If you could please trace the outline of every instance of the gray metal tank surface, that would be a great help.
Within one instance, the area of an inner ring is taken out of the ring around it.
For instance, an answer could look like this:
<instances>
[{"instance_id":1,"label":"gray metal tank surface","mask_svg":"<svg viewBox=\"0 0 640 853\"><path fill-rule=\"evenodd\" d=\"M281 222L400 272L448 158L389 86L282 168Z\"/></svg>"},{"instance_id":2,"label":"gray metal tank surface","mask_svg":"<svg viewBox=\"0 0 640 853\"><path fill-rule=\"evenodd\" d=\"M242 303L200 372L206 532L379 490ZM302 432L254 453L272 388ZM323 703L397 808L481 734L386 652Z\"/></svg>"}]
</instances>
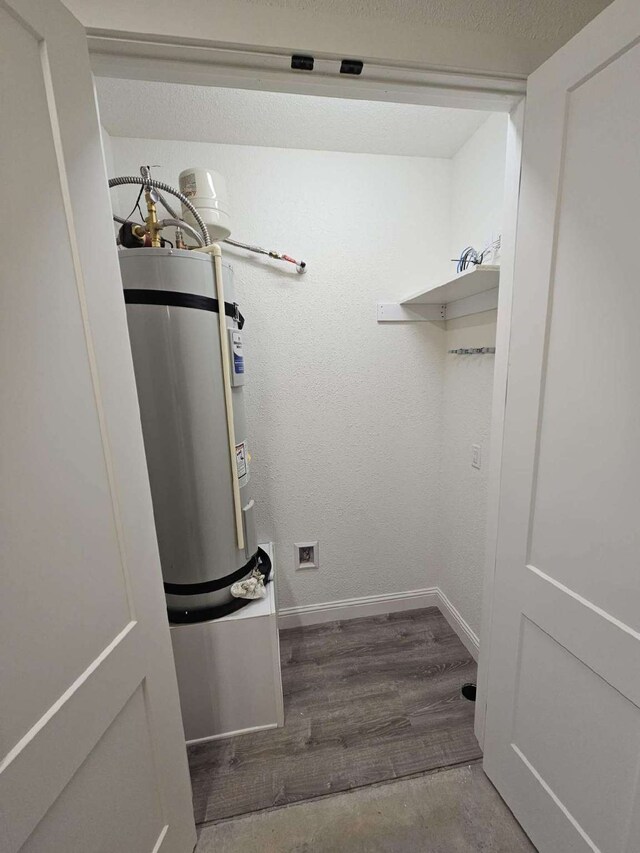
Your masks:
<instances>
[{"instance_id":1,"label":"gray metal tank surface","mask_svg":"<svg viewBox=\"0 0 640 853\"><path fill-rule=\"evenodd\" d=\"M248 575L258 548L252 501L249 492L249 458L242 384L232 389L237 460L246 548L239 551L237 544L220 349L219 318L213 311L182 305L127 303L126 308L163 577L168 584L201 584L221 579L247 566ZM124 290L153 291L161 303L165 293L217 298L212 256L195 251L143 248L120 250L119 255ZM186 612L223 605L233 600L228 586L215 591L185 595L166 594L169 611ZM234 303L232 268L223 261L224 293L226 303ZM237 330L237 321L227 316L227 328Z\"/></svg>"}]
</instances>

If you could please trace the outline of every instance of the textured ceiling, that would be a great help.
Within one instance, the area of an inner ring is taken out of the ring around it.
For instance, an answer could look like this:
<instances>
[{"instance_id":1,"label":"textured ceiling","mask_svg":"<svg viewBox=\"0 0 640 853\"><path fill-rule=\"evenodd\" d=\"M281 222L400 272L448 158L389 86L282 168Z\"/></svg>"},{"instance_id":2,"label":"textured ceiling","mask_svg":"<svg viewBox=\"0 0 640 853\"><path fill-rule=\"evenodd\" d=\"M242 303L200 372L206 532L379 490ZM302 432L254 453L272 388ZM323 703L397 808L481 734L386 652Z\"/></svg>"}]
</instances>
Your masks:
<instances>
[{"instance_id":1,"label":"textured ceiling","mask_svg":"<svg viewBox=\"0 0 640 853\"><path fill-rule=\"evenodd\" d=\"M64 0L89 30L129 38L134 34L172 43L199 42L272 50L278 53L299 52L394 63L521 77L528 75L607 5L611 0L180 0L156 0L152 3L127 0Z\"/></svg>"},{"instance_id":2,"label":"textured ceiling","mask_svg":"<svg viewBox=\"0 0 640 853\"><path fill-rule=\"evenodd\" d=\"M610 0L348 0L243 0L250 5L283 9L294 12L307 10L334 14L339 17L372 18L417 26L433 25L463 30L508 35L534 40L566 41L612 1Z\"/></svg>"},{"instance_id":3,"label":"textured ceiling","mask_svg":"<svg viewBox=\"0 0 640 853\"><path fill-rule=\"evenodd\" d=\"M172 140L178 140L364 153L451 158L487 118L487 113L466 110L277 93L102 78L96 80L102 123L111 136Z\"/></svg>"}]
</instances>

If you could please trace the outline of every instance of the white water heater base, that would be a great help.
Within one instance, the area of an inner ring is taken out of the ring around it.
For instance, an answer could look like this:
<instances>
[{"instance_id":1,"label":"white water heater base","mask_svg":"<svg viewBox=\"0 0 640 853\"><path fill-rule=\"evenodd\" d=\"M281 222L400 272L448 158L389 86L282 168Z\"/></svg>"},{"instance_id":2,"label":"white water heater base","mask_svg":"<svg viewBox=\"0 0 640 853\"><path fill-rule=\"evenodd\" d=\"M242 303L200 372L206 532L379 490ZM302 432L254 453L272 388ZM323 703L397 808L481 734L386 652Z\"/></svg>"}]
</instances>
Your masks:
<instances>
[{"instance_id":1,"label":"white water heater base","mask_svg":"<svg viewBox=\"0 0 640 853\"><path fill-rule=\"evenodd\" d=\"M266 597L252 602L244 608L224 617L204 622L170 626L186 742L193 743L218 739L248 732L284 726L284 708L281 677L276 597L276 565L273 543L259 546L270 556L273 565L272 580L266 587Z\"/></svg>"}]
</instances>

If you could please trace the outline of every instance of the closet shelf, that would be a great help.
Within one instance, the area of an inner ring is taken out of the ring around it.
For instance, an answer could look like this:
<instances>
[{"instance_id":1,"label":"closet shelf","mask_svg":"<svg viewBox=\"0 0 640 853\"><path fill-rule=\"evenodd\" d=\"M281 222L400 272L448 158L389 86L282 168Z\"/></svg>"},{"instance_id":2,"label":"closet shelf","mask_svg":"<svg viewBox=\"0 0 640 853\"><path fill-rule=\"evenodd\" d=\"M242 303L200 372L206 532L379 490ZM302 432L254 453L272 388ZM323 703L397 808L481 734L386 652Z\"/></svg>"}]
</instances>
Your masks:
<instances>
[{"instance_id":1,"label":"closet shelf","mask_svg":"<svg viewBox=\"0 0 640 853\"><path fill-rule=\"evenodd\" d=\"M436 286L410 295L398 303L378 303L378 322L425 321L452 319L497 308L500 267L496 265L480 265L467 270Z\"/></svg>"}]
</instances>

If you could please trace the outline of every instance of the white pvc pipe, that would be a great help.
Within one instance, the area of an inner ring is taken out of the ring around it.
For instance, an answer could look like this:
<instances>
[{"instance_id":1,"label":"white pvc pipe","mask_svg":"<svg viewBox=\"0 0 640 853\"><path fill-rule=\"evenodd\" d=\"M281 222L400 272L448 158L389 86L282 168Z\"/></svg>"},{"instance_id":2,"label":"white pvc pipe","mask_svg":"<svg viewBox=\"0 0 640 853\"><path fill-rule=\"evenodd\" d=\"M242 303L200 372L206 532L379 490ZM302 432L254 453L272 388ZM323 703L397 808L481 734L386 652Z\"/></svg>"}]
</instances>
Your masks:
<instances>
[{"instance_id":1,"label":"white pvc pipe","mask_svg":"<svg viewBox=\"0 0 640 853\"><path fill-rule=\"evenodd\" d=\"M236 448L230 366L223 282L222 253L219 245L215 243L195 250L208 253L213 256L219 310L218 311L224 392L231 471L236 529L238 548L243 551L245 547L240 490L237 468Z\"/></svg>"}]
</instances>

